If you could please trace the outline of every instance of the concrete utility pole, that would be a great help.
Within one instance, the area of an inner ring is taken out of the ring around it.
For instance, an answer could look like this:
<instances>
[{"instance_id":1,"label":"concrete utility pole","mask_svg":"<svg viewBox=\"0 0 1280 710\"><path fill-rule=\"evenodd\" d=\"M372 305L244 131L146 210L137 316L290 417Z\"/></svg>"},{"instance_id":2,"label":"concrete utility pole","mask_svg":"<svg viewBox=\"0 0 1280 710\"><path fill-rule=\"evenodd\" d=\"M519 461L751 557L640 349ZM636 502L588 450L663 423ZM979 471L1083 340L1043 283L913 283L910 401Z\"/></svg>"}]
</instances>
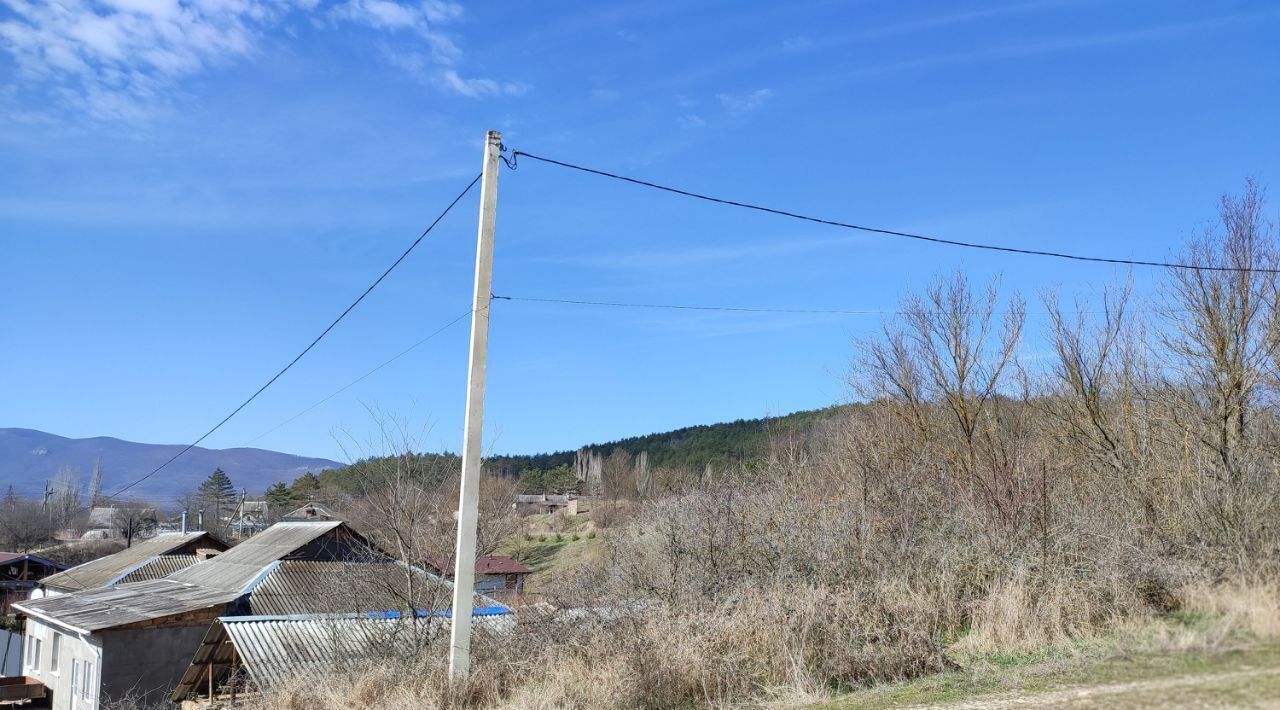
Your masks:
<instances>
[{"instance_id":1,"label":"concrete utility pole","mask_svg":"<svg viewBox=\"0 0 1280 710\"><path fill-rule=\"evenodd\" d=\"M457 680L467 677L470 669L470 648L476 554L479 482L481 470L483 406L487 356L487 346L492 276L493 244L496 216L501 134L496 131L488 131L486 138L480 197L480 208L468 380L456 546L450 656L450 675Z\"/></svg>"}]
</instances>

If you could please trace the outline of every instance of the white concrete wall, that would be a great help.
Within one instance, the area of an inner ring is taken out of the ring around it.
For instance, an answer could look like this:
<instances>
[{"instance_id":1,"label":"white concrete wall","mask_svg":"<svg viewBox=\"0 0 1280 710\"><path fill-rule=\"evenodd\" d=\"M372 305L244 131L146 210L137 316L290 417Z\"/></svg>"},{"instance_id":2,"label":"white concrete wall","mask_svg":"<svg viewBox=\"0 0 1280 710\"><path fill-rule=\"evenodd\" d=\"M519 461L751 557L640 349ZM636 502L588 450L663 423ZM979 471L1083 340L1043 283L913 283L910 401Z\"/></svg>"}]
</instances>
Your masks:
<instances>
[{"instance_id":1,"label":"white concrete wall","mask_svg":"<svg viewBox=\"0 0 1280 710\"><path fill-rule=\"evenodd\" d=\"M54 710L97 710L101 683L102 652L100 642L91 636L81 635L59 627L46 624L39 619L28 617L23 642L23 674L37 679L49 689ZM58 656L55 670L53 656L56 637L57 638ZM84 686L88 676L88 689Z\"/></svg>"}]
</instances>

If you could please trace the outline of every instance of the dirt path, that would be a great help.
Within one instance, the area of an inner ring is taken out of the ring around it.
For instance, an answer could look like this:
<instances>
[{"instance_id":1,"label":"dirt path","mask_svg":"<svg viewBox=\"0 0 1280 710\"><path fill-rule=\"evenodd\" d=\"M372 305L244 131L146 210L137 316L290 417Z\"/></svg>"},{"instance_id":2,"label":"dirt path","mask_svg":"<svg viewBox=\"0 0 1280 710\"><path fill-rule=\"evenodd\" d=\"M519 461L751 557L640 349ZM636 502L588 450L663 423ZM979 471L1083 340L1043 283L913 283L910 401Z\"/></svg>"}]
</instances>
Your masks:
<instances>
[{"instance_id":1,"label":"dirt path","mask_svg":"<svg viewBox=\"0 0 1280 710\"><path fill-rule=\"evenodd\" d=\"M995 710L1007 708L1089 707L1128 708L1161 707L1280 708L1280 692L1275 691L1274 679L1280 676L1280 668L1263 668L1212 674L1192 675L1156 680L1073 687L1026 694L1005 693L940 705L916 705L916 709L961 710Z\"/></svg>"}]
</instances>

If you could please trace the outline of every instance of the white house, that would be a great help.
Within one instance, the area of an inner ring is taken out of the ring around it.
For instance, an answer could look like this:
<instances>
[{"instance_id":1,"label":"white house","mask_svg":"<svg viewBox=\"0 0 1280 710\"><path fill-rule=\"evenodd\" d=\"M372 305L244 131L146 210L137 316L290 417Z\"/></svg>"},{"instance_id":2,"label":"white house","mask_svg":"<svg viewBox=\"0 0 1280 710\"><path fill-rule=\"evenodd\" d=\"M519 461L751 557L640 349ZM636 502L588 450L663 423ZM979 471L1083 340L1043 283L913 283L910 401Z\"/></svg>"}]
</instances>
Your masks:
<instances>
[{"instance_id":1,"label":"white house","mask_svg":"<svg viewBox=\"0 0 1280 710\"><path fill-rule=\"evenodd\" d=\"M97 710L99 701L99 682L103 651L100 643L89 634L37 623L28 625L24 643L23 674L41 681L47 687L52 706L56 710Z\"/></svg>"}]
</instances>

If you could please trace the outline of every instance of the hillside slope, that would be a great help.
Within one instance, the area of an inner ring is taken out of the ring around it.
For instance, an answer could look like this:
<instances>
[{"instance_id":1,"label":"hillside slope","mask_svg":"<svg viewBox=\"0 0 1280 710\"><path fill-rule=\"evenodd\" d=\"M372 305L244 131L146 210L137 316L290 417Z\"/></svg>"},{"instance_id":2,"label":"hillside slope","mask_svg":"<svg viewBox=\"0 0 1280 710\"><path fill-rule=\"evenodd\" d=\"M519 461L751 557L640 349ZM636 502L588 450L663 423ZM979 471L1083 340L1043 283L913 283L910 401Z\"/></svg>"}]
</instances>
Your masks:
<instances>
[{"instance_id":1,"label":"hillside slope","mask_svg":"<svg viewBox=\"0 0 1280 710\"><path fill-rule=\"evenodd\" d=\"M585 445L582 450L607 456L616 449L634 456L644 451L648 454L650 466L701 469L709 464L722 467L754 459L763 454L770 438L791 433L802 434L848 410L849 405L839 405L816 410L801 411L781 416L685 427L675 430ZM486 458L484 464L486 472L514 478L531 471L546 471L574 464L577 451L560 451L551 453L524 455L497 455ZM425 453L416 455L420 469L441 477L460 466L458 455L451 453ZM374 465L382 459L371 459L325 474L326 481L355 491L365 466Z\"/></svg>"}]
</instances>

